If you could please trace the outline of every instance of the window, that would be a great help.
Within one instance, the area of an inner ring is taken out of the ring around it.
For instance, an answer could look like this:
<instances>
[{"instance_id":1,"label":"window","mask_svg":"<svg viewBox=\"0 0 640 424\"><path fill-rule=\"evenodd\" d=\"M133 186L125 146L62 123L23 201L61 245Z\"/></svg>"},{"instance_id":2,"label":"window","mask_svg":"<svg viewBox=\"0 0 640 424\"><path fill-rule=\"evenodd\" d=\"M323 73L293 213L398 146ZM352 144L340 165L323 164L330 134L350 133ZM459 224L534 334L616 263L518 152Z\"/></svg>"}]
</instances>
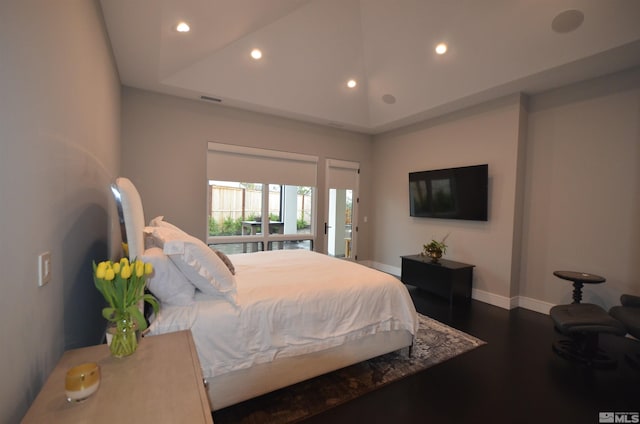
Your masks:
<instances>
[{"instance_id":1,"label":"window","mask_svg":"<svg viewBox=\"0 0 640 424\"><path fill-rule=\"evenodd\" d=\"M234 250L250 251L263 250L265 243L269 250L276 248L311 248L313 221L313 187L303 186L235 182L212 180L209 184L211 202L209 212L208 234L210 243L215 244L231 243L235 245ZM251 239L237 244L237 236ZM233 253L231 246L227 246L227 253ZM265 226L269 228L268 232L262 231ZM268 209L262 208L266 204Z\"/></svg>"},{"instance_id":2,"label":"window","mask_svg":"<svg viewBox=\"0 0 640 424\"><path fill-rule=\"evenodd\" d=\"M230 236L243 235L242 222L261 222L262 208L262 184L219 181L209 181L211 205L209 211L209 236Z\"/></svg>"},{"instance_id":3,"label":"window","mask_svg":"<svg viewBox=\"0 0 640 424\"><path fill-rule=\"evenodd\" d=\"M208 190L208 243L227 253L235 253L262 250L303 248L312 250L315 231L315 183L317 157L275 151L209 143L207 165L209 181Z\"/></svg>"}]
</instances>

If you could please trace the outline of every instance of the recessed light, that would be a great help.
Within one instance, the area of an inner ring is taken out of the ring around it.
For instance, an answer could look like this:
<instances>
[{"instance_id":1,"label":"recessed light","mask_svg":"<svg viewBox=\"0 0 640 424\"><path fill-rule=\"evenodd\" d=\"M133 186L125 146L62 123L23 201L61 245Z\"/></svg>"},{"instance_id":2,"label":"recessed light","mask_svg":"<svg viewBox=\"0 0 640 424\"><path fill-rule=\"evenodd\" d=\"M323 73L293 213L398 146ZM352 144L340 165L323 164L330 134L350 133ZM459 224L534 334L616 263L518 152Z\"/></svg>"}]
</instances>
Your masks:
<instances>
[{"instance_id":1,"label":"recessed light","mask_svg":"<svg viewBox=\"0 0 640 424\"><path fill-rule=\"evenodd\" d=\"M350 88L355 88L357 84L356 80L352 79L347 82L347 86Z\"/></svg>"},{"instance_id":2,"label":"recessed light","mask_svg":"<svg viewBox=\"0 0 640 424\"><path fill-rule=\"evenodd\" d=\"M251 57L256 60L261 59L262 55L262 54L261 50L257 49L253 49L251 52Z\"/></svg>"},{"instance_id":3,"label":"recessed light","mask_svg":"<svg viewBox=\"0 0 640 424\"><path fill-rule=\"evenodd\" d=\"M185 33L190 31L190 26L185 22L180 22L176 27L176 29L178 32Z\"/></svg>"},{"instance_id":4,"label":"recessed light","mask_svg":"<svg viewBox=\"0 0 640 424\"><path fill-rule=\"evenodd\" d=\"M447 46L445 43L440 43L436 46L435 50L437 54L441 55L445 53L446 53L448 47Z\"/></svg>"}]
</instances>

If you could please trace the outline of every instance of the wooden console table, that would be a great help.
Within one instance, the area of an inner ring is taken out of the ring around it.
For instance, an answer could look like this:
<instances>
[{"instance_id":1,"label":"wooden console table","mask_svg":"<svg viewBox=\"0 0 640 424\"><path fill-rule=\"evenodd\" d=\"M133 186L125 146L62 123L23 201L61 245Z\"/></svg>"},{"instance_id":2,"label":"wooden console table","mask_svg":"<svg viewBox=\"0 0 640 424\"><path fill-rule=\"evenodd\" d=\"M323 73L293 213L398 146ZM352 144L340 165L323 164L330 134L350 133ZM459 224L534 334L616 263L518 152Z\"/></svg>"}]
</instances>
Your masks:
<instances>
[{"instance_id":1,"label":"wooden console table","mask_svg":"<svg viewBox=\"0 0 640 424\"><path fill-rule=\"evenodd\" d=\"M401 281L406 284L409 284L443 297L449 300L450 306L453 306L454 301L461 300L468 302L471 298L471 294L474 265L467 264L444 259L441 259L437 262L432 262L430 257L418 255L409 255L407 256L402 256L402 262Z\"/></svg>"},{"instance_id":2,"label":"wooden console table","mask_svg":"<svg viewBox=\"0 0 640 424\"><path fill-rule=\"evenodd\" d=\"M22 421L24 423L93 423L213 423L212 416L191 331L180 331L163 335L144 337L140 342L138 349L133 355L120 359L112 357L106 344L71 350L65 352ZM85 362L97 362L101 369L101 381L99 389L92 396L80 403L67 403L65 393L65 374L68 369Z\"/></svg>"}]
</instances>

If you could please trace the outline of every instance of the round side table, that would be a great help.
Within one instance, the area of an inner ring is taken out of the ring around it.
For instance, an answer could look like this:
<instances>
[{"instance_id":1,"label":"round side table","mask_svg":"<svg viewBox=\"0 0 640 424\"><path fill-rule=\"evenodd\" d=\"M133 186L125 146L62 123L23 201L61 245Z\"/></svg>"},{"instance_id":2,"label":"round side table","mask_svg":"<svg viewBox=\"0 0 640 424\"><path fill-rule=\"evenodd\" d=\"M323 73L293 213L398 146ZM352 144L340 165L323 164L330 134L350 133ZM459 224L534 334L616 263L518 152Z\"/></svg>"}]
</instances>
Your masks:
<instances>
[{"instance_id":1,"label":"round side table","mask_svg":"<svg viewBox=\"0 0 640 424\"><path fill-rule=\"evenodd\" d=\"M581 302L582 298L582 288L584 284L599 284L605 282L606 278L593 274L570 271L554 271L553 273L556 277L573 282L573 303L577 304Z\"/></svg>"}]
</instances>

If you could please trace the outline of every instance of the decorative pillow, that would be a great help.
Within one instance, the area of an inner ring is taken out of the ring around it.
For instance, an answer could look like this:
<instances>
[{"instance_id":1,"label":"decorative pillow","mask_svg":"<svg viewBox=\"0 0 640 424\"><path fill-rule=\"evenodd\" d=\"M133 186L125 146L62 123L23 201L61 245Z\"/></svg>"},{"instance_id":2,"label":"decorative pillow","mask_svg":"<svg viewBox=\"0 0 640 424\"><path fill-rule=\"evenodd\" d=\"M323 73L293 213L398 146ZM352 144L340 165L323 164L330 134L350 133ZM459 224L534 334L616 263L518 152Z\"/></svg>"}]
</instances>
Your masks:
<instances>
[{"instance_id":1,"label":"decorative pillow","mask_svg":"<svg viewBox=\"0 0 640 424\"><path fill-rule=\"evenodd\" d=\"M211 248L225 264L233 276L234 274L235 276L235 268L233 264L227 255L223 252L216 249Z\"/></svg>"},{"instance_id":2,"label":"decorative pillow","mask_svg":"<svg viewBox=\"0 0 640 424\"><path fill-rule=\"evenodd\" d=\"M157 246L161 246L163 250L194 286L204 293L215 296L225 296L232 304L236 305L236 283L234 275L220 257L202 241L181 231L162 226L164 227L147 227L151 231Z\"/></svg>"},{"instance_id":3,"label":"decorative pillow","mask_svg":"<svg viewBox=\"0 0 640 424\"><path fill-rule=\"evenodd\" d=\"M154 271L147 281L148 288L163 304L184 306L193 304L194 300L195 288L163 251L157 247L153 247L146 250L140 259L144 261L152 264Z\"/></svg>"}]
</instances>

